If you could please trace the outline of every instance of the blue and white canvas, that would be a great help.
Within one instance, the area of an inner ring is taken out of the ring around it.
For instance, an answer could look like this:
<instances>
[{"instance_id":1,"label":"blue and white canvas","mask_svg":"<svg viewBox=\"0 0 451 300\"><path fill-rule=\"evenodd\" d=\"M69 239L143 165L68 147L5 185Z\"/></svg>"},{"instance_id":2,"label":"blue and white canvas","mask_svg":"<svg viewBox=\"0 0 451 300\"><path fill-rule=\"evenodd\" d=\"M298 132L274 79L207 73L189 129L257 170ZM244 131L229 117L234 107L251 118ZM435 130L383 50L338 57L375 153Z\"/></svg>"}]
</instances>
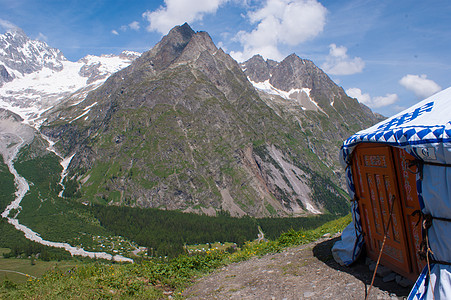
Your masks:
<instances>
[{"instance_id":1,"label":"blue and white canvas","mask_svg":"<svg viewBox=\"0 0 451 300\"><path fill-rule=\"evenodd\" d=\"M367 129L358 132L346 140L343 144L340 155L343 166L347 168L348 190L352 198L355 190L349 165L352 151L360 143L382 143L405 150L418 159L425 162L442 164L442 166L425 164L423 168L423 177L417 176L417 187L420 206L424 214L430 214L434 217L451 219L451 158L451 87L424 100L404 111ZM444 264L432 264L430 276L428 270L424 270L418 279L408 299L441 299L451 299L451 266ZM336 242L332 250L334 258L343 265L349 265L357 259L363 244L363 239L359 213L357 205L352 206L353 221L343 232L341 241ZM432 226L429 230L429 241L434 260L451 263L451 222L434 219Z\"/></svg>"}]
</instances>

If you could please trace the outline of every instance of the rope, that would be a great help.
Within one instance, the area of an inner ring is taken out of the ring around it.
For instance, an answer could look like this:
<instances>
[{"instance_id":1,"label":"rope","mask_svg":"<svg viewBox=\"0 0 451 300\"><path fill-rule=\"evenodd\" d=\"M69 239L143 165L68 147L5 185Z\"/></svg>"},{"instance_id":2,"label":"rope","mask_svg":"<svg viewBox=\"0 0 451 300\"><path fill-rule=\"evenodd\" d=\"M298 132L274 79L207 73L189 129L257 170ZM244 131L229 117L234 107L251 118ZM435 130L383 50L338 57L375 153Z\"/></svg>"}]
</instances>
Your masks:
<instances>
[{"instance_id":1,"label":"rope","mask_svg":"<svg viewBox=\"0 0 451 300\"><path fill-rule=\"evenodd\" d=\"M433 256L433 253L429 246L428 237L426 234L426 244L428 245L427 248L427 253L426 257L428 269L428 274L430 280L431 277L431 270L430 266L429 255L432 254ZM432 284L431 283L431 287L433 298L433 300L435 300L434 288Z\"/></svg>"},{"instance_id":2,"label":"rope","mask_svg":"<svg viewBox=\"0 0 451 300\"><path fill-rule=\"evenodd\" d=\"M377 262L374 270L371 283L367 294L366 292L365 300L367 300L369 296L371 289L374 283L375 278L377 271L378 265L379 265L384 246L387 238L389 227L391 223L394 206L395 200L396 199L394 195L392 195L392 201L390 210L389 219L386 227L384 227L384 235L383 242L380 249Z\"/></svg>"},{"instance_id":3,"label":"rope","mask_svg":"<svg viewBox=\"0 0 451 300\"><path fill-rule=\"evenodd\" d=\"M430 165L442 167L451 167L451 164L447 164L431 162L424 161L416 159L417 160L409 160L408 171L413 174L420 174L420 180L423 180L423 169L424 165ZM415 166L417 167L417 172L414 172L409 169L414 166Z\"/></svg>"},{"instance_id":4,"label":"rope","mask_svg":"<svg viewBox=\"0 0 451 300\"><path fill-rule=\"evenodd\" d=\"M419 215L418 221L415 226L417 226L422 220L422 233L423 239L420 244L420 249L418 253L421 260L428 260L434 263L438 263L447 265L451 265L450 262L439 261L435 260L432 256L429 257L431 253L433 254L432 250L430 250L428 238L428 231L432 224L434 220L444 221L451 222L451 219L447 218L439 217L435 217L429 214L425 214L420 210L416 210L411 214L412 216Z\"/></svg>"},{"instance_id":5,"label":"rope","mask_svg":"<svg viewBox=\"0 0 451 300\"><path fill-rule=\"evenodd\" d=\"M433 220L438 220L442 221L451 222L451 219L439 217L435 217L429 214L424 214L421 210L417 210L412 213L412 216L419 215L419 218L416 224L416 227L423 218L422 227L422 233L423 239L420 244L420 249L418 253L421 259L426 261L428 269L428 275L431 279L431 269L430 264L435 263L447 265L451 265L451 263L449 262L435 260L433 257L434 254L429 245L428 232L429 229L432 225ZM433 298L435 300L434 287L431 283L431 287Z\"/></svg>"}]
</instances>

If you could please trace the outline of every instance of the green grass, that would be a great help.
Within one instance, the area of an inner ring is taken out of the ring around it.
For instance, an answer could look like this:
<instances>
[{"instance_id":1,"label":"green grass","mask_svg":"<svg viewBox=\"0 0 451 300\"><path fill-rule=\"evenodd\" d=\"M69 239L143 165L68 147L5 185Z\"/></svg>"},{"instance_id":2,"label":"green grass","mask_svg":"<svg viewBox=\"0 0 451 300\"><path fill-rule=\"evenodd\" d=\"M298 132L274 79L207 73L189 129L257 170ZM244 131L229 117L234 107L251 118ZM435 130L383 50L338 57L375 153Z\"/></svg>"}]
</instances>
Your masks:
<instances>
[{"instance_id":1,"label":"green grass","mask_svg":"<svg viewBox=\"0 0 451 300\"><path fill-rule=\"evenodd\" d=\"M65 271L75 267L77 263L74 261L62 261L58 262L54 261L49 261L49 262L36 259L35 258L32 265L31 260L32 259L4 258L0 257L0 282L7 280L9 280L15 283L24 283L30 280L34 277L39 278L43 276L47 272L56 268ZM0 248L0 251L4 251L7 252L5 248ZM20 274L14 272L19 272L27 275Z\"/></svg>"},{"instance_id":2,"label":"green grass","mask_svg":"<svg viewBox=\"0 0 451 300\"><path fill-rule=\"evenodd\" d=\"M51 269L36 279L28 278L24 284L16 284L8 280L0 284L0 299L62 299L66 298L89 299L157 299L166 298L163 293L172 295L172 299L182 299L181 293L196 279L224 265L245 260L270 253L277 253L288 247L308 243L317 239L326 233L333 234L342 230L350 221L350 215L327 223L315 229L307 231L297 231L291 230L283 234L276 240L265 242L247 242L242 249L231 254L225 251L208 251L193 255L182 255L170 260L146 260L133 264L112 264L104 262L98 262L79 265L65 270L61 267ZM24 268L28 273L32 267L29 260L23 260Z\"/></svg>"},{"instance_id":3,"label":"green grass","mask_svg":"<svg viewBox=\"0 0 451 300\"><path fill-rule=\"evenodd\" d=\"M195 254L200 252L204 252L205 253L209 251L225 251L229 248L232 247L236 247L236 243L227 242L223 243L219 242L215 242L213 243L198 244L192 245L187 245L184 247L189 254Z\"/></svg>"},{"instance_id":4,"label":"green grass","mask_svg":"<svg viewBox=\"0 0 451 300\"><path fill-rule=\"evenodd\" d=\"M3 212L6 207L13 201L15 196L14 195L15 191L14 176L10 173L8 168L6 164L4 162L2 155L0 155L0 211L2 211Z\"/></svg>"},{"instance_id":5,"label":"green grass","mask_svg":"<svg viewBox=\"0 0 451 300\"><path fill-rule=\"evenodd\" d=\"M112 254L119 254L127 255L134 249L128 240L116 236L104 228L88 207L72 200L58 197L58 193L60 189L58 185L61 169L58 159L53 153L40 156L30 155L30 151L26 146L20 153L15 166L18 172L30 182L30 189L21 202L21 210L18 217L20 223L39 233L43 239L58 242L66 242L75 246L80 246L89 251L100 251ZM23 234L19 232L4 222L0 222L0 229L2 229L2 236L0 236L0 246L14 248L14 253L40 251L37 247L24 240ZM109 174L113 175L120 169L120 165L112 164ZM121 193L117 191L113 200L119 201Z\"/></svg>"}]
</instances>

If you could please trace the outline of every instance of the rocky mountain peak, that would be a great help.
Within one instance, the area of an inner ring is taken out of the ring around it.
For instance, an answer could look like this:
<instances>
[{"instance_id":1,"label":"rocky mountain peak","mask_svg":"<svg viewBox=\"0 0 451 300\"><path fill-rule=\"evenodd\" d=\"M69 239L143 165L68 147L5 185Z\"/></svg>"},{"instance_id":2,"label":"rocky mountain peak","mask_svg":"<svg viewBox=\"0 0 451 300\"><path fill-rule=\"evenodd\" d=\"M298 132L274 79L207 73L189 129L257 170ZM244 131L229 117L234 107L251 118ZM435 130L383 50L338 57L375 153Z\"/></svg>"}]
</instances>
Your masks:
<instances>
[{"instance_id":1,"label":"rocky mountain peak","mask_svg":"<svg viewBox=\"0 0 451 300\"><path fill-rule=\"evenodd\" d=\"M23 43L29 39L28 37L23 30L17 27L9 31L4 34L4 38L5 37L10 40L14 41L17 43Z\"/></svg>"},{"instance_id":2,"label":"rocky mountain peak","mask_svg":"<svg viewBox=\"0 0 451 300\"><path fill-rule=\"evenodd\" d=\"M36 121L40 114L66 97L71 96L75 103L80 102L89 91L97 87L102 83L112 74L128 66L140 53L128 51L118 55L105 55L99 56L89 55L76 62L68 61L60 50L50 47L44 42L30 39L21 29L17 28L0 36L0 106L14 111L30 124Z\"/></svg>"},{"instance_id":3,"label":"rocky mountain peak","mask_svg":"<svg viewBox=\"0 0 451 300\"><path fill-rule=\"evenodd\" d=\"M189 25L186 23L182 25L174 27L154 48L143 54L141 58L137 60L133 67L136 68L144 68L148 72L152 69L151 73L163 70L171 66L176 68L178 65L196 61L200 58L202 53L206 52L210 55L214 55L217 53L218 49L207 32L202 31L198 32L193 31Z\"/></svg>"},{"instance_id":4,"label":"rocky mountain peak","mask_svg":"<svg viewBox=\"0 0 451 300\"><path fill-rule=\"evenodd\" d=\"M184 25L174 27L167 35L163 37L161 41L153 48L151 50L144 54L142 58L145 60L151 60L151 64L155 70L160 70L165 69L179 57L195 33L187 23L183 24Z\"/></svg>"},{"instance_id":5,"label":"rocky mountain peak","mask_svg":"<svg viewBox=\"0 0 451 300\"><path fill-rule=\"evenodd\" d=\"M19 27L0 36L0 63L4 65L10 76L14 78L18 76L22 76L40 70L44 67L59 71L63 68L62 62L67 60L66 59L63 54L57 49L49 47L46 43L38 40L31 40Z\"/></svg>"},{"instance_id":6,"label":"rocky mountain peak","mask_svg":"<svg viewBox=\"0 0 451 300\"><path fill-rule=\"evenodd\" d=\"M197 32L192 36L190 40L177 60L178 63L182 63L195 60L199 57L202 52L206 51L212 55L218 50L211 38L207 32Z\"/></svg>"},{"instance_id":7,"label":"rocky mountain peak","mask_svg":"<svg viewBox=\"0 0 451 300\"><path fill-rule=\"evenodd\" d=\"M329 110L335 96L343 97L347 97L343 90L339 87L330 79L328 75L319 68L311 61L307 59L303 59L293 53L280 62L276 62L271 60L265 60L258 55L241 64L241 68L258 89L263 88L276 90L283 97L290 98L294 91L303 90L310 99L308 102L302 101L304 109L311 110L324 109Z\"/></svg>"},{"instance_id":8,"label":"rocky mountain peak","mask_svg":"<svg viewBox=\"0 0 451 300\"><path fill-rule=\"evenodd\" d=\"M270 71L270 67L265 59L260 55L255 55L247 61L246 62L241 64L241 66L243 70L251 81L256 82L263 82L267 80L271 77Z\"/></svg>"},{"instance_id":9,"label":"rocky mountain peak","mask_svg":"<svg viewBox=\"0 0 451 300\"><path fill-rule=\"evenodd\" d=\"M371 115L361 111L357 100L338 96L342 90L309 60L303 60L293 53L280 63L257 55L241 65L214 44L207 32L194 32L187 23L174 28L153 48L136 60L128 67L112 75L100 86L82 98L64 102L45 112L46 120L40 128L41 132L58 143L54 144L63 154L73 158L68 168L67 184L73 186L64 195L112 204L177 209L215 215L216 211L224 210L235 216L289 216L327 212L340 213L348 209L339 191L338 141L370 122ZM98 65L94 60L90 66L83 69L83 76L90 76Z\"/></svg>"}]
</instances>

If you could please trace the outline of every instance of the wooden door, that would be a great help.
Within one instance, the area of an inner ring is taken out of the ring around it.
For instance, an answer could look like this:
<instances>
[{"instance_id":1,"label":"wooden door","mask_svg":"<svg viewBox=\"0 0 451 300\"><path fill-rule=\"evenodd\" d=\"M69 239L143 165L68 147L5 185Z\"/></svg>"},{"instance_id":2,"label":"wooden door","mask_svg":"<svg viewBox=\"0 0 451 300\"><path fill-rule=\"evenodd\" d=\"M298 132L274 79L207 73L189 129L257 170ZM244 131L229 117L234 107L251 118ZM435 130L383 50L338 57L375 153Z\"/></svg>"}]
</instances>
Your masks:
<instances>
[{"instance_id":1,"label":"wooden door","mask_svg":"<svg viewBox=\"0 0 451 300\"><path fill-rule=\"evenodd\" d=\"M381 264L408 278L415 279L419 273L417 259L414 255L416 242L411 226L414 219L405 215L417 209L414 204L416 197L416 185L412 185L411 179L408 174L396 171L396 165L404 162L407 169L407 156L395 151L391 147L381 144L368 143L357 146L354 152L352 168L363 228L367 254L372 260L377 260L389 219L390 211L393 207L392 219L387 234L387 238L381 258ZM405 180L406 177L411 188L408 200L404 188L400 189L399 180ZM408 212L405 208L408 204Z\"/></svg>"},{"instance_id":2,"label":"wooden door","mask_svg":"<svg viewBox=\"0 0 451 300\"><path fill-rule=\"evenodd\" d=\"M415 280L421 272L426 263L420 259L418 252L420 249L420 243L422 239L421 227L421 223L418 223L419 215L413 216L413 214L416 210L420 210L420 207L417 194L416 181L416 174L418 171L416 166L410 166L412 161L416 159L415 158L402 149L392 148L394 155L395 162L397 173L397 178L399 178L399 183L400 197L404 215L404 219L407 235L410 253L412 273L414 274L413 279Z\"/></svg>"}]
</instances>

